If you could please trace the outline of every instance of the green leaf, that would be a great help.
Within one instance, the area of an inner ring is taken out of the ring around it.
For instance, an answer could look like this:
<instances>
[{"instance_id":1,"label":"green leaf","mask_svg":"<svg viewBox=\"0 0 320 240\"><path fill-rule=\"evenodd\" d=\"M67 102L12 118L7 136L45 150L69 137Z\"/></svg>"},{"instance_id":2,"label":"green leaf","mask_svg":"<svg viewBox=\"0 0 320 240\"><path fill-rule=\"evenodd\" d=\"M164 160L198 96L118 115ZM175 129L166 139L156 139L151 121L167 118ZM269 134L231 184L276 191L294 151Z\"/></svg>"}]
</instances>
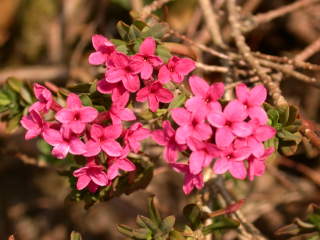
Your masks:
<instances>
[{"instance_id":1,"label":"green leaf","mask_svg":"<svg viewBox=\"0 0 320 240\"><path fill-rule=\"evenodd\" d=\"M11 101L8 95L7 95L2 91L0 91L0 106L5 106L10 104L11 102Z\"/></svg>"},{"instance_id":2,"label":"green leaf","mask_svg":"<svg viewBox=\"0 0 320 240\"><path fill-rule=\"evenodd\" d=\"M125 24L123 21L119 21L116 26L119 34L123 40L128 40L127 37L129 30L129 25Z\"/></svg>"},{"instance_id":3,"label":"green leaf","mask_svg":"<svg viewBox=\"0 0 320 240\"><path fill-rule=\"evenodd\" d=\"M137 27L140 31L144 29L147 25L147 24L142 21L136 20L133 22L133 25Z\"/></svg>"},{"instance_id":4,"label":"green leaf","mask_svg":"<svg viewBox=\"0 0 320 240\"><path fill-rule=\"evenodd\" d=\"M289 108L289 115L288 119L287 124L291 124L294 123L298 116L298 110L296 106L290 105Z\"/></svg>"},{"instance_id":5,"label":"green leaf","mask_svg":"<svg viewBox=\"0 0 320 240\"><path fill-rule=\"evenodd\" d=\"M149 229L153 232L156 232L159 228L158 229L159 224L158 223L153 220L155 219L151 219L144 216L140 216L141 221L146 225L148 229Z\"/></svg>"},{"instance_id":6,"label":"green leaf","mask_svg":"<svg viewBox=\"0 0 320 240\"><path fill-rule=\"evenodd\" d=\"M145 38L151 36L152 36L153 38L160 39L164 36L164 34L168 32L168 26L166 24L162 23L156 23L147 30L142 33L142 37Z\"/></svg>"},{"instance_id":7,"label":"green leaf","mask_svg":"<svg viewBox=\"0 0 320 240\"><path fill-rule=\"evenodd\" d=\"M127 42L123 41L124 40L115 39L111 39L111 42L115 45L116 45L118 51L122 52L123 53L128 54L129 48L128 50Z\"/></svg>"},{"instance_id":8,"label":"green leaf","mask_svg":"<svg viewBox=\"0 0 320 240\"><path fill-rule=\"evenodd\" d=\"M273 108L271 109L269 109L267 113L268 117L272 122L272 126L275 126L276 122L277 124L279 120L279 114L277 110Z\"/></svg>"},{"instance_id":9,"label":"green leaf","mask_svg":"<svg viewBox=\"0 0 320 240\"><path fill-rule=\"evenodd\" d=\"M72 91L72 92L80 94L81 93L89 93L90 91L91 85L93 84L87 83L80 83L82 84L78 84L68 87L68 90Z\"/></svg>"},{"instance_id":10,"label":"green leaf","mask_svg":"<svg viewBox=\"0 0 320 240\"><path fill-rule=\"evenodd\" d=\"M159 117L167 113L168 110L166 109L158 109L155 114L156 114L157 117Z\"/></svg>"},{"instance_id":11,"label":"green leaf","mask_svg":"<svg viewBox=\"0 0 320 240\"><path fill-rule=\"evenodd\" d=\"M282 125L286 125L288 122L289 117L290 113L290 109L289 106L283 106L278 108L279 114L279 121Z\"/></svg>"},{"instance_id":12,"label":"green leaf","mask_svg":"<svg viewBox=\"0 0 320 240\"><path fill-rule=\"evenodd\" d=\"M22 81L14 77L9 77L7 80L7 82L11 89L17 92L18 93L20 93L20 89L21 89L23 85Z\"/></svg>"},{"instance_id":13,"label":"green leaf","mask_svg":"<svg viewBox=\"0 0 320 240\"><path fill-rule=\"evenodd\" d=\"M72 231L70 236L70 240L82 240L81 234L75 231Z\"/></svg>"},{"instance_id":14,"label":"green leaf","mask_svg":"<svg viewBox=\"0 0 320 240\"><path fill-rule=\"evenodd\" d=\"M230 229L236 228L239 226L239 222L236 221L230 218L223 217L222 219L220 216L219 220L203 228L202 232L206 235L212 233L217 230Z\"/></svg>"},{"instance_id":15,"label":"green leaf","mask_svg":"<svg viewBox=\"0 0 320 240\"><path fill-rule=\"evenodd\" d=\"M46 142L42 139L39 139L37 142L37 147L42 154L44 154L49 155L51 152L52 147Z\"/></svg>"},{"instance_id":16,"label":"green leaf","mask_svg":"<svg viewBox=\"0 0 320 240\"><path fill-rule=\"evenodd\" d=\"M139 228L141 229L134 229L132 232L132 236L137 239L152 239L152 232L150 230L143 228Z\"/></svg>"},{"instance_id":17,"label":"green leaf","mask_svg":"<svg viewBox=\"0 0 320 240\"><path fill-rule=\"evenodd\" d=\"M165 63L168 62L168 61L171 57L172 56L169 50L164 46L160 44L158 46L157 44L156 52L157 54Z\"/></svg>"},{"instance_id":18,"label":"green leaf","mask_svg":"<svg viewBox=\"0 0 320 240\"><path fill-rule=\"evenodd\" d=\"M169 216L165 218L164 218L161 224L161 227L160 227L162 231L162 232L167 233L168 233L173 229L175 222L175 217L173 216Z\"/></svg>"},{"instance_id":19,"label":"green leaf","mask_svg":"<svg viewBox=\"0 0 320 240\"><path fill-rule=\"evenodd\" d=\"M20 94L23 100L27 103L31 105L33 102L32 96L28 89L27 88L23 86L23 87L20 88Z\"/></svg>"},{"instance_id":20,"label":"green leaf","mask_svg":"<svg viewBox=\"0 0 320 240\"><path fill-rule=\"evenodd\" d=\"M314 225L315 225L315 226L319 232L320 230L320 214L314 213L312 214L310 214L307 218L308 221Z\"/></svg>"},{"instance_id":21,"label":"green leaf","mask_svg":"<svg viewBox=\"0 0 320 240\"><path fill-rule=\"evenodd\" d=\"M19 125L22 115L21 113L20 113L16 115L11 118L7 123L7 130L9 133L14 131Z\"/></svg>"},{"instance_id":22,"label":"green leaf","mask_svg":"<svg viewBox=\"0 0 320 240\"><path fill-rule=\"evenodd\" d=\"M181 232L174 230L170 232L169 239L172 240L185 240L185 238Z\"/></svg>"},{"instance_id":23,"label":"green leaf","mask_svg":"<svg viewBox=\"0 0 320 240\"><path fill-rule=\"evenodd\" d=\"M92 102L90 98L87 94L81 94L80 96L81 102L82 102L84 106L92 106Z\"/></svg>"},{"instance_id":24,"label":"green leaf","mask_svg":"<svg viewBox=\"0 0 320 240\"><path fill-rule=\"evenodd\" d=\"M186 100L186 96L184 94L180 94L178 95L177 95L169 105L168 108L169 109L177 108L183 105L183 104Z\"/></svg>"},{"instance_id":25,"label":"green leaf","mask_svg":"<svg viewBox=\"0 0 320 240\"><path fill-rule=\"evenodd\" d=\"M278 229L275 233L277 235L286 235L284 234L294 235L298 234L300 231L300 229L298 225L296 224L290 224L285 226L284 226Z\"/></svg>"},{"instance_id":26,"label":"green leaf","mask_svg":"<svg viewBox=\"0 0 320 240\"><path fill-rule=\"evenodd\" d=\"M150 197L149 196L148 203L148 209L149 215L153 222L157 224L157 226L160 226L161 222L161 217L159 212L156 208L154 204L154 196Z\"/></svg>"},{"instance_id":27,"label":"green leaf","mask_svg":"<svg viewBox=\"0 0 320 240\"><path fill-rule=\"evenodd\" d=\"M287 141L293 141L297 144L299 144L302 140L302 136L299 132L293 133L290 132L284 129L281 130L281 131L277 133L277 136L282 139L280 140Z\"/></svg>"},{"instance_id":28,"label":"green leaf","mask_svg":"<svg viewBox=\"0 0 320 240\"><path fill-rule=\"evenodd\" d=\"M133 228L132 228L129 226L122 224L120 224L116 226L117 230L122 234L129 237L133 237Z\"/></svg>"},{"instance_id":29,"label":"green leaf","mask_svg":"<svg viewBox=\"0 0 320 240\"><path fill-rule=\"evenodd\" d=\"M183 211L183 215L190 221L192 228L193 229L197 229L201 222L201 211L199 207L195 204L188 204L188 205L184 207Z\"/></svg>"},{"instance_id":30,"label":"green leaf","mask_svg":"<svg viewBox=\"0 0 320 240\"><path fill-rule=\"evenodd\" d=\"M129 27L128 38L130 41L134 41L139 38L141 37L141 33L139 29L134 25L132 25Z\"/></svg>"}]
</instances>

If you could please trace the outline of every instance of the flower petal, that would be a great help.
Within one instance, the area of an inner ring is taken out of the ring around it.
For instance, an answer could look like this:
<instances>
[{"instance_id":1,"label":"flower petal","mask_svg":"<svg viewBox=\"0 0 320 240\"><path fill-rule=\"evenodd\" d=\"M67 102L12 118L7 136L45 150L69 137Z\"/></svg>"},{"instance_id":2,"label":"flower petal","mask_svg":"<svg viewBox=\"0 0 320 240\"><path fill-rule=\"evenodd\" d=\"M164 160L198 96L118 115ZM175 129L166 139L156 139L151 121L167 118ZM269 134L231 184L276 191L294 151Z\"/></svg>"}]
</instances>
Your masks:
<instances>
[{"instance_id":1,"label":"flower petal","mask_svg":"<svg viewBox=\"0 0 320 240\"><path fill-rule=\"evenodd\" d=\"M226 147L230 145L234 139L235 138L233 134L232 133L231 129L228 127L221 127L223 128L218 128L216 132L215 139L216 143L218 147Z\"/></svg>"},{"instance_id":2,"label":"flower petal","mask_svg":"<svg viewBox=\"0 0 320 240\"><path fill-rule=\"evenodd\" d=\"M205 153L202 151L195 151L191 153L189 160L189 168L191 173L195 175L199 174L202 170L204 163L205 157Z\"/></svg>"},{"instance_id":3,"label":"flower petal","mask_svg":"<svg viewBox=\"0 0 320 240\"><path fill-rule=\"evenodd\" d=\"M261 84L256 86L252 89L251 90L249 94L248 100L248 104L251 106L259 106L263 104L263 102L265 102L267 95L267 91L265 87Z\"/></svg>"},{"instance_id":4,"label":"flower petal","mask_svg":"<svg viewBox=\"0 0 320 240\"><path fill-rule=\"evenodd\" d=\"M151 37L147 37L141 44L139 48L139 53L143 54L144 55L154 55L156 47L156 43L154 39Z\"/></svg>"},{"instance_id":5,"label":"flower petal","mask_svg":"<svg viewBox=\"0 0 320 240\"><path fill-rule=\"evenodd\" d=\"M172 109L171 112L173 120L179 125L181 126L189 124L191 120L191 113L185 109L183 108L174 108L176 109Z\"/></svg>"},{"instance_id":6,"label":"flower petal","mask_svg":"<svg viewBox=\"0 0 320 240\"><path fill-rule=\"evenodd\" d=\"M247 116L247 113L245 108L243 104L240 102L236 100L232 100L234 101L229 102L225 108L224 110L224 114L227 120L231 122L240 122L244 120Z\"/></svg>"},{"instance_id":7,"label":"flower petal","mask_svg":"<svg viewBox=\"0 0 320 240\"><path fill-rule=\"evenodd\" d=\"M191 76L189 79L189 84L192 92L195 96L199 96L203 98L205 98L207 93L209 89L209 84L203 79L197 76Z\"/></svg>"}]
</instances>

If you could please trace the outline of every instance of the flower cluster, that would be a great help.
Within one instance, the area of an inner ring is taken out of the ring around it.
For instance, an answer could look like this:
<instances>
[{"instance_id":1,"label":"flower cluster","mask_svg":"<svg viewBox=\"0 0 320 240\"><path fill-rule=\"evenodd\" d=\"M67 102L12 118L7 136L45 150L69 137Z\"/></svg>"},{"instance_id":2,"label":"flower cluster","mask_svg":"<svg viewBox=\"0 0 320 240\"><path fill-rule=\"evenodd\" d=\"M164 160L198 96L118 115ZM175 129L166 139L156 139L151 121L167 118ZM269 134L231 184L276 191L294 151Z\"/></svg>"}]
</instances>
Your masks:
<instances>
[{"instance_id":1,"label":"flower cluster","mask_svg":"<svg viewBox=\"0 0 320 240\"><path fill-rule=\"evenodd\" d=\"M89 63L93 65L103 65L106 69L103 80L98 81L97 89L100 93L111 95L112 104L108 110L99 112L93 107L83 105L79 96L73 93L69 94L64 107L57 103L49 90L40 84L34 84L34 93L37 100L29 109L29 114L21 119L21 124L27 131L25 138L29 139L40 136L53 147L52 155L62 160L69 153L73 155L81 155L87 159L86 165L72 173L77 179L77 189L81 190L86 188L91 192L96 192L99 186L108 186L123 171L133 171L137 168L128 158L129 152L138 153L141 149L140 141L150 136L159 144L164 146L164 158L174 170L184 173L185 179L183 189L186 194L190 193L194 187L198 189L203 187L203 169L213 164L213 171L217 174L222 174L229 171L232 176L239 179L243 179L247 177L251 180L256 176L262 175L265 168L265 159L272 153L273 149L265 149L263 143L274 136L275 130L267 124L267 116L261 104L266 100L266 90L261 84L250 90L243 84L239 84L236 88L236 99L226 103L220 100L224 93L224 85L220 83L214 83L210 86L206 81L194 75L189 78L189 84L193 96L185 102L184 107L172 109L170 113L175 123L173 127L169 120L162 121L162 129L151 131L143 126L138 120L134 112L128 107L130 99L134 99L138 102L147 102L150 111L156 112L161 104L171 103L175 95L164 85L170 81L179 84L183 81L185 77L195 69L195 64L191 59L174 56L169 59L168 63L164 63L156 54L157 43L153 38L149 37L142 42L137 53L130 56L118 51L115 45L106 38L100 35L94 35L92 41L95 51L89 55ZM187 162L179 162L179 152L183 152L189 158ZM54 119L50 120L50 113L54 112ZM101 162L101 157L107 160L105 164Z\"/></svg>"},{"instance_id":2,"label":"flower cluster","mask_svg":"<svg viewBox=\"0 0 320 240\"><path fill-rule=\"evenodd\" d=\"M139 123L134 123L128 128L124 128L121 122L122 119L134 120L135 116L133 112L126 108L117 108L114 106L107 112L98 112L95 108L83 105L78 95L71 93L68 95L65 107L60 106L54 99L51 92L42 85L34 84L34 93L38 101L29 108L29 114L23 117L21 121L22 126L27 130L25 137L27 140L35 137L40 136L52 147L52 155L59 159L65 159L68 153L75 155L80 155L86 157L87 161L86 165L73 173L77 179L77 189L81 190L87 187L89 191L95 192L99 186L107 186L120 174L119 170L128 171L133 171L137 168L127 157L130 151L137 152L141 150L140 141L149 136L149 130L145 128ZM107 155L107 166L102 166L98 160L101 153ZM50 115L50 111L54 112L54 118L51 122L46 120L46 116ZM126 104L125 101L120 104Z\"/></svg>"},{"instance_id":3,"label":"flower cluster","mask_svg":"<svg viewBox=\"0 0 320 240\"><path fill-rule=\"evenodd\" d=\"M177 171L185 174L185 179L183 189L186 194L190 193L193 188L201 189L204 183L202 173L204 168L208 166L213 162L213 172L217 174L223 174L228 171L234 177L238 179L244 179L248 176L249 180L253 180L255 176L259 176L263 174L265 170L265 160L273 151L272 147L265 150L263 142L271 138L275 135L275 130L271 127L267 125L267 116L262 106L263 103L266 99L266 90L261 84L250 90L243 84L239 84L236 88L236 99L222 105L218 100L224 95L224 85L221 83L214 83L210 86L206 81L201 78L196 76L189 77L189 85L193 94L191 98L187 100L183 108L176 108L171 111L172 117L177 126L175 130L167 120L163 124L163 129L156 130L152 134L153 139L159 144L165 146L164 159ZM191 153L187 163L178 162L178 153L188 149Z\"/></svg>"}]
</instances>

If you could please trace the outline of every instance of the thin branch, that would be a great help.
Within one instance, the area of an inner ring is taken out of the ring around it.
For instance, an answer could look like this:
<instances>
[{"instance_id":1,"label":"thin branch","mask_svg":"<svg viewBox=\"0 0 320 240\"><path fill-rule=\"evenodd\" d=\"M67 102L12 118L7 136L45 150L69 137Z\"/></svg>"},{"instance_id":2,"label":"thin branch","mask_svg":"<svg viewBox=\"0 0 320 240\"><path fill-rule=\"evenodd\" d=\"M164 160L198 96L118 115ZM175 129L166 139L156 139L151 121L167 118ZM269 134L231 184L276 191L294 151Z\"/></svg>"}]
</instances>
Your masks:
<instances>
[{"instance_id":1,"label":"thin branch","mask_svg":"<svg viewBox=\"0 0 320 240\"><path fill-rule=\"evenodd\" d=\"M211 65L207 65L200 62L196 62L196 66L201 69L208 72L216 72L225 73L229 71L227 67L219 66Z\"/></svg>"},{"instance_id":2,"label":"thin branch","mask_svg":"<svg viewBox=\"0 0 320 240\"><path fill-rule=\"evenodd\" d=\"M66 67L62 66L31 66L29 67L9 68L1 70L0 73L0 84L4 83L8 77L12 77L13 76L20 79L28 81L37 81L52 80L62 78L66 78L68 75L68 70Z\"/></svg>"},{"instance_id":3,"label":"thin branch","mask_svg":"<svg viewBox=\"0 0 320 240\"><path fill-rule=\"evenodd\" d=\"M320 38L319 38L316 40L304 49L303 51L296 55L294 59L297 61L303 61L309 58L313 55L319 51L320 51Z\"/></svg>"},{"instance_id":4,"label":"thin branch","mask_svg":"<svg viewBox=\"0 0 320 240\"><path fill-rule=\"evenodd\" d=\"M225 45L223 41L220 29L217 18L217 16L211 4L210 0L199 0L199 3L204 15L206 23L211 34L211 37L214 44L220 47L225 47Z\"/></svg>"},{"instance_id":5,"label":"thin branch","mask_svg":"<svg viewBox=\"0 0 320 240\"><path fill-rule=\"evenodd\" d=\"M138 12L142 10L143 8L143 1L141 0L130 0L131 4L133 10Z\"/></svg>"},{"instance_id":6,"label":"thin branch","mask_svg":"<svg viewBox=\"0 0 320 240\"><path fill-rule=\"evenodd\" d=\"M158 9L159 9L165 4L170 1L172 0L154 0L151 4L144 7L141 12L140 16L142 20L144 20L149 17L152 13L152 12L157 10Z\"/></svg>"},{"instance_id":7,"label":"thin branch","mask_svg":"<svg viewBox=\"0 0 320 240\"><path fill-rule=\"evenodd\" d=\"M319 2L319 0L301 0L288 5L286 5L284 6L274 10L272 10L268 12L255 15L252 19L254 23L256 26L273 20L273 19L284 16L285 15L293 12L297 10L301 10L303 8L311 5L315 3Z\"/></svg>"},{"instance_id":8,"label":"thin branch","mask_svg":"<svg viewBox=\"0 0 320 240\"><path fill-rule=\"evenodd\" d=\"M244 37L241 32L237 7L234 0L227 0L227 7L229 15L229 21L231 26L232 34L235 40L237 47L245 60L245 61L249 63L256 72L259 77L261 78L262 82L266 85L269 90L269 92L273 99L275 104L279 106L288 104L284 97L282 96L281 91L278 85L272 81L271 77L265 73L264 69L260 65L259 61L253 55L250 49L246 43Z\"/></svg>"},{"instance_id":9,"label":"thin branch","mask_svg":"<svg viewBox=\"0 0 320 240\"><path fill-rule=\"evenodd\" d=\"M285 74L293 77L299 80L307 83L310 84L315 87L320 88L320 83L319 81L318 83L316 78L313 78L298 72L294 70L293 69L291 66L287 65L283 65L275 63L265 60L259 60L262 65L266 66L279 71Z\"/></svg>"}]
</instances>

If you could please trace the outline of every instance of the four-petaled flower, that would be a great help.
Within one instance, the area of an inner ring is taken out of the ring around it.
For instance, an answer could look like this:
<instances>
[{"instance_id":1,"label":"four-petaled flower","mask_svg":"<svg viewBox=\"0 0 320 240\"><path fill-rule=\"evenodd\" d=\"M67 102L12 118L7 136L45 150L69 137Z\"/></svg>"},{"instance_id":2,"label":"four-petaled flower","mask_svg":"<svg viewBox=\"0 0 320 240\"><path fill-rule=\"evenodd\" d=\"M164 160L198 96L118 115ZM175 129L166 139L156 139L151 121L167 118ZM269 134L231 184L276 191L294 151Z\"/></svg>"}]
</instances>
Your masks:
<instances>
[{"instance_id":1,"label":"four-petaled flower","mask_svg":"<svg viewBox=\"0 0 320 240\"><path fill-rule=\"evenodd\" d=\"M109 157L108 160L108 169L107 174L109 179L111 180L115 178L119 175L119 170L122 170L128 172L134 171L136 170L136 166L128 159L127 158L128 150L126 149L125 148L119 157Z\"/></svg>"},{"instance_id":2,"label":"four-petaled flower","mask_svg":"<svg viewBox=\"0 0 320 240\"><path fill-rule=\"evenodd\" d=\"M42 132L46 130L48 126L46 122L44 122L40 114L37 112L33 110L28 114L28 115L23 117L20 122L21 124L27 131L25 135L25 139L28 140L29 140L38 136L42 134Z\"/></svg>"},{"instance_id":3,"label":"four-petaled flower","mask_svg":"<svg viewBox=\"0 0 320 240\"><path fill-rule=\"evenodd\" d=\"M96 108L83 106L80 99L78 95L71 93L67 98L67 107L62 109L58 112L56 114L56 119L60 122L66 127L70 128L74 133L79 134L83 132L85 128L87 123L93 122L98 115L98 111L95 109Z\"/></svg>"},{"instance_id":4,"label":"four-petaled flower","mask_svg":"<svg viewBox=\"0 0 320 240\"><path fill-rule=\"evenodd\" d=\"M92 42L93 46L96 51L96 52L91 53L89 57L89 63L93 65L98 65L106 63L109 59L111 54L114 53L114 52L116 48L108 39L101 35L100 35L97 34L92 37Z\"/></svg>"},{"instance_id":5,"label":"four-petaled flower","mask_svg":"<svg viewBox=\"0 0 320 240\"><path fill-rule=\"evenodd\" d=\"M186 75L187 75L195 69L195 62L188 58L180 58L176 56L172 56L169 60L167 64L162 66L159 70L158 79L161 83L166 83L171 80L176 83L181 83Z\"/></svg>"},{"instance_id":6,"label":"four-petaled flower","mask_svg":"<svg viewBox=\"0 0 320 240\"><path fill-rule=\"evenodd\" d=\"M90 158L87 160L87 164L83 167L78 169L73 172L73 176L77 178L77 182L76 186L78 190L82 190L87 187L89 191L93 193L96 192L99 186L105 186L109 185L110 182L106 173L103 166L96 164L94 158Z\"/></svg>"},{"instance_id":7,"label":"four-petaled flower","mask_svg":"<svg viewBox=\"0 0 320 240\"><path fill-rule=\"evenodd\" d=\"M147 37L141 44L138 53L131 58L136 62L138 68L141 75L141 78L146 80L150 78L152 76L153 70L153 69L158 67L162 65L163 64L162 59L155 55L156 45L156 41L151 37Z\"/></svg>"},{"instance_id":8,"label":"four-petaled flower","mask_svg":"<svg viewBox=\"0 0 320 240\"><path fill-rule=\"evenodd\" d=\"M137 122L132 125L127 129L124 132L124 141L126 145L129 149L135 153L139 152L141 150L141 146L140 141L149 137L150 131L149 129L143 128L143 126L142 124Z\"/></svg>"},{"instance_id":9,"label":"four-petaled flower","mask_svg":"<svg viewBox=\"0 0 320 240\"><path fill-rule=\"evenodd\" d=\"M156 81L157 82L153 82L145 87L141 89L137 92L136 100L139 102L143 102L147 100L148 100L148 104L150 109L152 112L156 112L159 107L159 102L167 103L171 102L174 96L173 95L168 89L164 88L160 82Z\"/></svg>"}]
</instances>

